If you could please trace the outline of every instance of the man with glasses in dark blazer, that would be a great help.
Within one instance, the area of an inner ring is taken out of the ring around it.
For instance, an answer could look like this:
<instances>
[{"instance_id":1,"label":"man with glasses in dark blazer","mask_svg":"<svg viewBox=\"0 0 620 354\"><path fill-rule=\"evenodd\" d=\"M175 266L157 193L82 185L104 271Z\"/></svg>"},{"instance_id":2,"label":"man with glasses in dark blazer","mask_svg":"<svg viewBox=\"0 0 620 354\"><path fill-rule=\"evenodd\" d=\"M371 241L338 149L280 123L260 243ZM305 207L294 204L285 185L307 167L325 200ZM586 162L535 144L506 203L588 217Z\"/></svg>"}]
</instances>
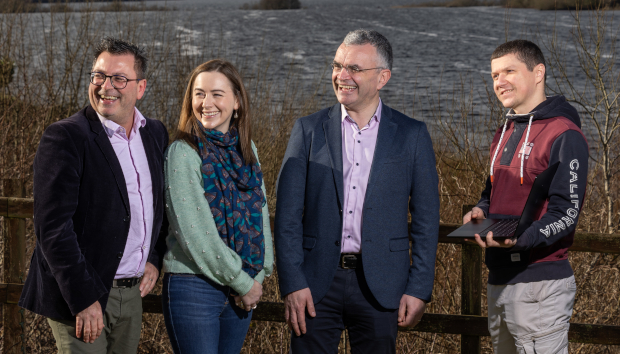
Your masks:
<instances>
[{"instance_id":1,"label":"man with glasses in dark blazer","mask_svg":"<svg viewBox=\"0 0 620 354\"><path fill-rule=\"evenodd\" d=\"M34 162L34 224L37 240L29 271L19 303L21 307L47 317L60 353L136 353L139 342L142 318L142 298L151 291L158 278L165 244L159 234L163 218L163 153L168 143L168 132L160 121L144 117L134 105L145 93L147 60L142 50L133 44L112 38L104 38L96 48L89 88L90 105L68 118L59 121L47 127L41 139Z\"/></svg>"},{"instance_id":2,"label":"man with glasses in dark blazer","mask_svg":"<svg viewBox=\"0 0 620 354\"><path fill-rule=\"evenodd\" d=\"M382 103L378 93L391 78L392 50L387 38L375 31L358 30L349 33L337 50L333 63L332 81L338 104L297 120L292 131L278 180L275 240L280 290L284 299L286 320L292 330L291 345L292 353L337 353L342 331L347 328L353 353L394 353L398 326L412 326L418 323L432 294L439 221L438 181L432 143L425 124L406 116ZM408 227L408 213L411 213L411 228Z\"/></svg>"}]
</instances>

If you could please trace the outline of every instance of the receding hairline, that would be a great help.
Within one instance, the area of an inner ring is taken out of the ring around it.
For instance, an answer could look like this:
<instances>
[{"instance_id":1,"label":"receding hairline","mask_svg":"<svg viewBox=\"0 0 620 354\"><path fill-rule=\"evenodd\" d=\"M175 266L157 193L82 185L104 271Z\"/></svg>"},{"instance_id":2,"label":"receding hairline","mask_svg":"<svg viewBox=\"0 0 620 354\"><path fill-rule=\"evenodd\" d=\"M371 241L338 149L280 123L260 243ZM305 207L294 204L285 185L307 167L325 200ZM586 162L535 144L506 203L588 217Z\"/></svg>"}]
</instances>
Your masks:
<instances>
[{"instance_id":1,"label":"receding hairline","mask_svg":"<svg viewBox=\"0 0 620 354\"><path fill-rule=\"evenodd\" d=\"M383 68L391 70L393 63L393 54L391 45L388 39L382 34L375 30L357 29L348 33L343 40L343 44L346 46L355 45L360 45L369 44L374 47L376 52L379 63Z\"/></svg>"},{"instance_id":2,"label":"receding hairline","mask_svg":"<svg viewBox=\"0 0 620 354\"><path fill-rule=\"evenodd\" d=\"M337 56L338 52L342 50L342 47L360 47L369 46L373 48L374 50L374 59L378 66L379 65L383 65L382 60L382 58L379 52L378 48L371 43L370 42L362 44L347 44L343 41L340 46L339 46L336 53ZM336 62L335 57L334 55L334 60L332 61ZM387 69L390 70L387 67L383 69ZM338 63L341 64L343 63Z\"/></svg>"},{"instance_id":3,"label":"receding hairline","mask_svg":"<svg viewBox=\"0 0 620 354\"><path fill-rule=\"evenodd\" d=\"M130 52L116 54L108 51L103 51L103 52L99 54L92 66L91 70L96 71L96 67L99 60L104 53L106 53L113 57L114 57L130 56L133 61L132 65L127 66L133 69L135 75L139 75L136 69L136 59L134 55ZM108 72L104 74L117 75L127 76L131 74L130 73L118 72L111 72L113 73ZM146 80L146 78L142 79L140 80Z\"/></svg>"},{"instance_id":4,"label":"receding hairline","mask_svg":"<svg viewBox=\"0 0 620 354\"><path fill-rule=\"evenodd\" d=\"M148 59L144 50L135 44L118 38L110 37L103 37L99 43L95 46L94 51L93 68L103 53L108 53L113 56L126 55L124 54L130 55L134 58L134 63L133 67L138 79L142 80L146 79L146 74L148 66Z\"/></svg>"}]
</instances>

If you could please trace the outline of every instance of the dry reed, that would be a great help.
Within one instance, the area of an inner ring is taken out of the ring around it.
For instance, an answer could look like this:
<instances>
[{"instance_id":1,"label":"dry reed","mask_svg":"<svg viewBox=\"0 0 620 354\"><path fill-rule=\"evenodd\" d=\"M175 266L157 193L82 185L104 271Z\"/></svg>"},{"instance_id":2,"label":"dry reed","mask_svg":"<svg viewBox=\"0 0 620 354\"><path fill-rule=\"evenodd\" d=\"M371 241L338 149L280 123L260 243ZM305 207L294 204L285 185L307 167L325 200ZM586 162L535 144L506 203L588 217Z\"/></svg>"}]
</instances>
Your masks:
<instances>
[{"instance_id":1,"label":"dry reed","mask_svg":"<svg viewBox=\"0 0 620 354\"><path fill-rule=\"evenodd\" d=\"M19 178L27 182L27 192L32 195L32 162L41 134L46 126L75 112L85 105L92 48L102 33L94 24L95 13L86 11L79 13L29 14L17 13L0 15L0 58L7 58L15 64L12 82L0 87L0 177L5 178ZM197 45L191 37L170 39L167 35L165 12L159 22L163 24L157 32L144 33L136 24L144 20L142 12L120 14L103 14L108 22L115 23L114 34L122 33L124 38L145 45L151 61L147 96L137 107L147 116L160 119L173 134L188 73L201 62L217 57L223 57L235 63L240 68L252 100L254 138L263 168L271 213L275 212L275 182L292 124L296 118L313 112L332 102L330 88L321 84L322 76L310 85L300 86L297 71L292 67L282 80L268 80L273 71L268 55L260 54L255 65L249 65L234 55L220 42L201 44L202 55L188 55L188 51ZM430 104L432 117L416 117L437 123L429 125L434 141L440 180L441 222L459 223L461 205L476 203L488 172L488 144L500 121L502 110L492 92L482 92L484 108L474 107L474 97L479 94L470 77L464 76L454 87L452 98L443 100L440 92L430 92L417 95L416 105ZM579 322L620 325L618 256L572 253L571 257L579 287L573 320ZM441 244L438 251L433 301L428 305L428 312L447 314L460 313L460 246ZM288 353L289 332L283 323L254 321L251 325L242 353ZM399 335L397 343L398 353L459 353L459 336L413 332ZM145 314L138 353L172 353L161 314ZM27 353L54 353L56 349L49 327L43 317L26 312L25 331ZM599 171L593 170L588 197L580 223L590 231L600 231L604 226L600 207L603 196L597 192L596 176ZM572 353L618 353L617 347L571 344ZM277 276L273 276L264 283L264 301L281 301L277 285ZM28 220L27 251L31 255L35 240L31 220ZM50 31L30 33L27 26L49 26ZM483 353L491 353L488 337L483 338ZM34 48L26 44L34 42L44 44L34 57ZM339 353L349 352L343 339ZM483 291L483 315L486 315L486 299ZM161 294L161 281L153 291Z\"/></svg>"}]
</instances>

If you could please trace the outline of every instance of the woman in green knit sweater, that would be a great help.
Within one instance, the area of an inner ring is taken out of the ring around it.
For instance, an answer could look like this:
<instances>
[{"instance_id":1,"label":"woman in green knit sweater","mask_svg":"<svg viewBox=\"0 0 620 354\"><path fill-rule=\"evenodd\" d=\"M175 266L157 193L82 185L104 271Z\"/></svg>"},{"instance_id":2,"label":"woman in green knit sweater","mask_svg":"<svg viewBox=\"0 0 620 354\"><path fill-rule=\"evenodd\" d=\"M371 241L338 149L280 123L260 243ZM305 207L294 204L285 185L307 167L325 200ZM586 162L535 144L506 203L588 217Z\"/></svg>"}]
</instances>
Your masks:
<instances>
[{"instance_id":1,"label":"woman in green knit sweater","mask_svg":"<svg viewBox=\"0 0 620 354\"><path fill-rule=\"evenodd\" d=\"M257 305L262 294L262 280L273 271L273 247L263 179L254 144L251 140L251 118L248 96L239 74L231 63L219 59L200 64L192 73L185 94L176 137L166 152L165 170L166 210L170 225L167 240L168 250L164 258L164 281L162 297L166 327L175 353L240 353L251 319L252 311Z\"/></svg>"}]
</instances>

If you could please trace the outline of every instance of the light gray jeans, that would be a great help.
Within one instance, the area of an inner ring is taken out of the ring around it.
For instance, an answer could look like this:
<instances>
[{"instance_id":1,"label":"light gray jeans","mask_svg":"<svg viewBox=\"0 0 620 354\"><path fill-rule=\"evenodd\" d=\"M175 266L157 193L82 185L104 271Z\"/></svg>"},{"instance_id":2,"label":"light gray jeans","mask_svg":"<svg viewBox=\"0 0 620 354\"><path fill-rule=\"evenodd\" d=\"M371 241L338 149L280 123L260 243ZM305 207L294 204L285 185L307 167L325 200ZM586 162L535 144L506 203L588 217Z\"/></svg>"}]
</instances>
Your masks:
<instances>
[{"instance_id":1,"label":"light gray jeans","mask_svg":"<svg viewBox=\"0 0 620 354\"><path fill-rule=\"evenodd\" d=\"M568 337L569 321L571 317L575 298L576 286L574 276L562 279L504 285L487 285L488 309L488 325L491 336L494 352L498 354L568 354Z\"/></svg>"}]
</instances>

